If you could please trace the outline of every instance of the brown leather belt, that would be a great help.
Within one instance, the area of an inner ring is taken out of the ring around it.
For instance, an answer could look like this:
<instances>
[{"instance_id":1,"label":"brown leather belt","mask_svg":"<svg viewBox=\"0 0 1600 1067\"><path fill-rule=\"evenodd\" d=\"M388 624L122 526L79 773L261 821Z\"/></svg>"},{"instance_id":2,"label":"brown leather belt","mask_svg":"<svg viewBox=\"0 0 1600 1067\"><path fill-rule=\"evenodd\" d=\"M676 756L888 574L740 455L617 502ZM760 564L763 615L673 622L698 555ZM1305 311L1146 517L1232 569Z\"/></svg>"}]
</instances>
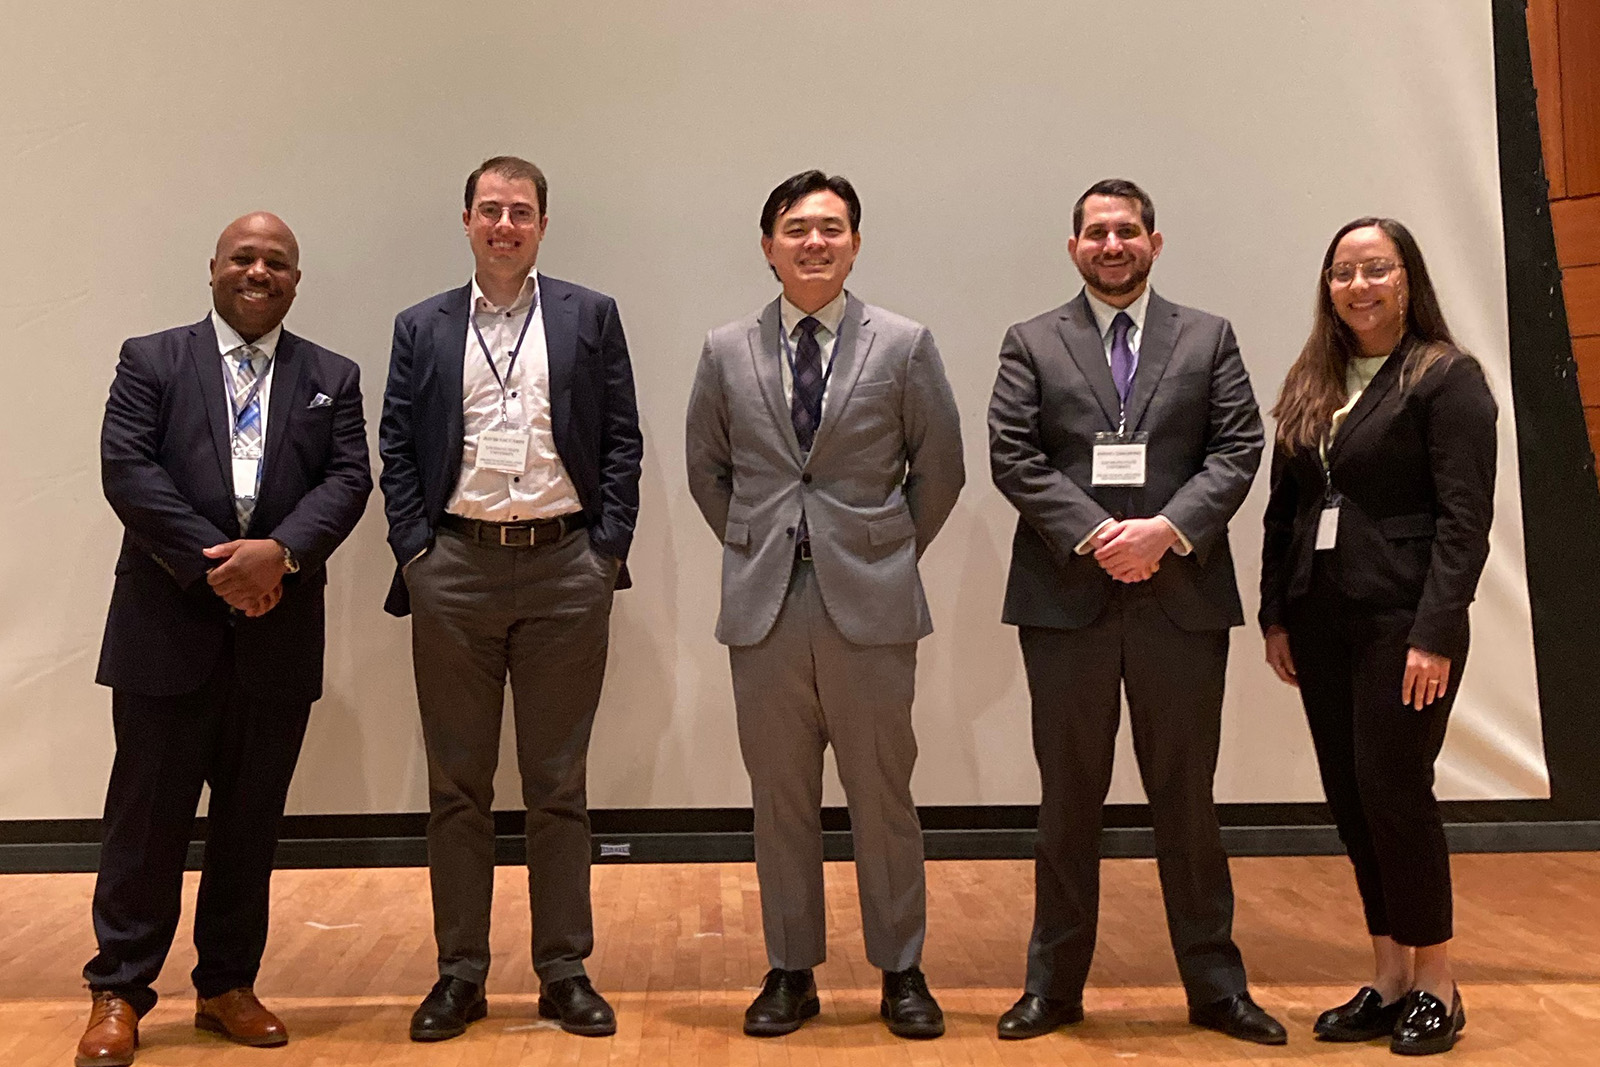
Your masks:
<instances>
[{"instance_id":1,"label":"brown leather belt","mask_svg":"<svg viewBox=\"0 0 1600 1067\"><path fill-rule=\"evenodd\" d=\"M557 541L573 532L588 527L588 520L585 512L579 511L549 519L502 523L472 519L445 512L440 521L440 526L476 542L508 547L526 547L543 545Z\"/></svg>"}]
</instances>

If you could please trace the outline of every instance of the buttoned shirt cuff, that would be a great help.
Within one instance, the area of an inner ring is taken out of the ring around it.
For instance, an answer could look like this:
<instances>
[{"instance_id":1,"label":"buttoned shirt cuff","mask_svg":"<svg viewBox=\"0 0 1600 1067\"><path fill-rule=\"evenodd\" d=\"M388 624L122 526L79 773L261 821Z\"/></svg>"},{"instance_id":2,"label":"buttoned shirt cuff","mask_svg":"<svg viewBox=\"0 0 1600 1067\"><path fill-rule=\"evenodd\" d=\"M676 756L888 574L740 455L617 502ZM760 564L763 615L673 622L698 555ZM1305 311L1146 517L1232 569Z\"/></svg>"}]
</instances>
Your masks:
<instances>
[{"instance_id":1,"label":"buttoned shirt cuff","mask_svg":"<svg viewBox=\"0 0 1600 1067\"><path fill-rule=\"evenodd\" d=\"M1193 550L1192 544L1172 520L1163 514L1158 516L1170 527L1177 539L1177 545L1173 547L1172 551L1179 556L1186 556L1191 554Z\"/></svg>"},{"instance_id":2,"label":"buttoned shirt cuff","mask_svg":"<svg viewBox=\"0 0 1600 1067\"><path fill-rule=\"evenodd\" d=\"M1109 518L1099 524L1077 544L1074 550L1075 555L1088 555L1093 549L1092 542L1105 527L1112 524L1113 520Z\"/></svg>"}]
</instances>

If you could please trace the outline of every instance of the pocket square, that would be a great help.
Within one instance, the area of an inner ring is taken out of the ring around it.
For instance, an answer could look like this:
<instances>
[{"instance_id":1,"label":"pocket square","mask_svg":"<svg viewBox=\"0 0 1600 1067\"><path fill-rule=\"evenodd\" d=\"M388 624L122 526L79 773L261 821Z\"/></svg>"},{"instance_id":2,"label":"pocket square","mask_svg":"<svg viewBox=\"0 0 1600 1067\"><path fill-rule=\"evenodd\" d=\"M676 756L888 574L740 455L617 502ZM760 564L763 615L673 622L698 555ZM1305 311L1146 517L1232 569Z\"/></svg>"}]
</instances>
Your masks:
<instances>
[{"instance_id":1,"label":"pocket square","mask_svg":"<svg viewBox=\"0 0 1600 1067\"><path fill-rule=\"evenodd\" d=\"M322 392L317 392L313 398L307 406L309 409L313 409L331 406L332 402L331 398Z\"/></svg>"}]
</instances>

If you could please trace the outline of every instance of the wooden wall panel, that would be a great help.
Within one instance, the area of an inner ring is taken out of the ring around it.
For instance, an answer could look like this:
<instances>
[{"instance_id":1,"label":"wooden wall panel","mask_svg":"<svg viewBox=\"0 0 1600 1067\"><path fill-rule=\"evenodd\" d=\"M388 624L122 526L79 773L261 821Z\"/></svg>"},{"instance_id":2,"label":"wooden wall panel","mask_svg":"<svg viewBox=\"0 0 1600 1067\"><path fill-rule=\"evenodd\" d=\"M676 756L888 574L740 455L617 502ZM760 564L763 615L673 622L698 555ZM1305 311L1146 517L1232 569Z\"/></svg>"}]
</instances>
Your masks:
<instances>
[{"instance_id":1,"label":"wooden wall panel","mask_svg":"<svg viewBox=\"0 0 1600 1067\"><path fill-rule=\"evenodd\" d=\"M1560 64L1560 85L1566 196L1600 194L1600 3L1595 0L1560 0L1557 8Z\"/></svg>"},{"instance_id":2,"label":"wooden wall panel","mask_svg":"<svg viewBox=\"0 0 1600 1067\"><path fill-rule=\"evenodd\" d=\"M1562 272L1570 335L1575 338L1596 335L1600 335L1600 266L1589 266L1569 269ZM1600 403L1600 396L1584 397L1587 402Z\"/></svg>"},{"instance_id":3,"label":"wooden wall panel","mask_svg":"<svg viewBox=\"0 0 1600 1067\"><path fill-rule=\"evenodd\" d=\"M1564 268L1585 266L1600 263L1600 195L1582 198L1552 201L1551 212L1559 263Z\"/></svg>"},{"instance_id":4,"label":"wooden wall panel","mask_svg":"<svg viewBox=\"0 0 1600 1067\"><path fill-rule=\"evenodd\" d=\"M1577 366L1580 393L1587 401L1600 401L1600 337L1586 337L1573 340L1574 355Z\"/></svg>"},{"instance_id":5,"label":"wooden wall panel","mask_svg":"<svg viewBox=\"0 0 1600 1067\"><path fill-rule=\"evenodd\" d=\"M1550 198L1565 197L1565 167L1562 132L1560 63L1557 0L1529 0L1527 10L1530 49L1537 92L1537 110Z\"/></svg>"}]
</instances>

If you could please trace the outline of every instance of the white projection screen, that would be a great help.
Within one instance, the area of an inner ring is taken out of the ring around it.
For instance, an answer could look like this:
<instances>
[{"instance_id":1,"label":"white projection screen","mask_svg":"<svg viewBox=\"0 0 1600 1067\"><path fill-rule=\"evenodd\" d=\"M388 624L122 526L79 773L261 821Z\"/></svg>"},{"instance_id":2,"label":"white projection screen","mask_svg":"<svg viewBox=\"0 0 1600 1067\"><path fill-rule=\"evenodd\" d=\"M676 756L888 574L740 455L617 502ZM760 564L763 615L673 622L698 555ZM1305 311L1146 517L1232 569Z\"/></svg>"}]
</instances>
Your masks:
<instances>
[{"instance_id":1,"label":"white projection screen","mask_svg":"<svg viewBox=\"0 0 1600 1067\"><path fill-rule=\"evenodd\" d=\"M488 154L525 154L548 172L551 221L539 268L616 296L630 342L647 442L632 589L616 598L610 667L588 763L594 808L742 807L750 800L736 741L726 652L712 640L720 549L689 498L683 473L683 413L704 332L776 296L758 246L757 213L778 180L813 165L851 178L864 200L863 243L850 289L933 329L961 408L969 486L922 566L937 630L919 649L916 798L923 805L1014 805L1038 800L1016 633L998 621L1014 513L989 480L984 416L1005 327L1068 300L1080 285L1065 252L1073 199L1099 177L1131 177L1152 192L1167 245L1152 280L1163 295L1231 318L1264 410L1307 332L1319 258L1332 231L1357 214L1396 215L1419 235L1454 330L1483 363L1500 404L1500 467L1492 553L1473 612L1474 647L1438 777L1448 800L1546 797L1510 389L1490 3L1459 0L1157 0L1004 2L820 0L800 5L731 0L440 3L112 4L13 0L0 39L0 292L0 538L0 687L7 741L0 748L0 820L97 817L113 750L109 692L92 683L120 528L100 492L96 445L120 340L199 319L209 307L206 264L218 231L239 213L269 208L298 232L304 277L288 327L360 362L373 452L394 313L469 276L472 262L460 222L463 178ZM425 769L411 675L409 625L380 611L392 564L379 496L331 566L326 693L314 712L290 803L291 813L383 813L426 809ZM1225 803L1320 800L1312 750L1296 696L1268 672L1254 625L1234 632L1216 796ZM1255 613L1265 469L1231 529L1247 616ZM1142 800L1125 730L1111 801ZM519 803L509 750L499 780L500 807Z\"/></svg>"}]
</instances>

